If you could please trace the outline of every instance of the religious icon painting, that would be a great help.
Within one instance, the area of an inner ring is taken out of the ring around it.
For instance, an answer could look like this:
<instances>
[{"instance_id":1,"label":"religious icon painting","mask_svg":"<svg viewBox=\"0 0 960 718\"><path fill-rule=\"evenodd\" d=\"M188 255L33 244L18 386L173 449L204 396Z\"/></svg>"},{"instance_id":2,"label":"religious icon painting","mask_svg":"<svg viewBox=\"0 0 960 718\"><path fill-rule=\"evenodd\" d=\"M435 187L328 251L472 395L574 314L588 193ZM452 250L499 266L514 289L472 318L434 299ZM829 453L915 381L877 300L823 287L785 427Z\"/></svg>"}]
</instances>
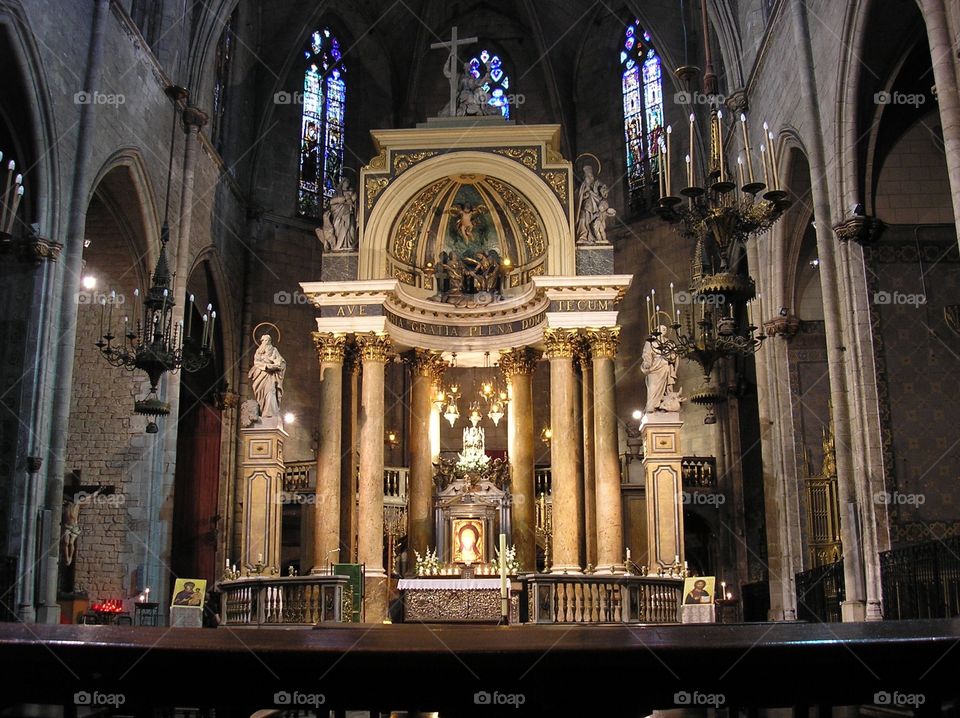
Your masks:
<instances>
[{"instance_id":1,"label":"religious icon painting","mask_svg":"<svg viewBox=\"0 0 960 718\"><path fill-rule=\"evenodd\" d=\"M173 606L186 606L202 608L204 603L206 584L206 579L179 578L175 582L172 603Z\"/></svg>"},{"instance_id":2,"label":"religious icon painting","mask_svg":"<svg viewBox=\"0 0 960 718\"><path fill-rule=\"evenodd\" d=\"M470 564L475 563L481 563L485 562L484 549L484 540L483 521L478 519L452 519L452 532L453 562Z\"/></svg>"},{"instance_id":3,"label":"religious icon painting","mask_svg":"<svg viewBox=\"0 0 960 718\"><path fill-rule=\"evenodd\" d=\"M683 605L706 604L710 604L714 602L716 597L715 590L716 578L712 576L685 577L683 592L684 596L683 601Z\"/></svg>"}]
</instances>

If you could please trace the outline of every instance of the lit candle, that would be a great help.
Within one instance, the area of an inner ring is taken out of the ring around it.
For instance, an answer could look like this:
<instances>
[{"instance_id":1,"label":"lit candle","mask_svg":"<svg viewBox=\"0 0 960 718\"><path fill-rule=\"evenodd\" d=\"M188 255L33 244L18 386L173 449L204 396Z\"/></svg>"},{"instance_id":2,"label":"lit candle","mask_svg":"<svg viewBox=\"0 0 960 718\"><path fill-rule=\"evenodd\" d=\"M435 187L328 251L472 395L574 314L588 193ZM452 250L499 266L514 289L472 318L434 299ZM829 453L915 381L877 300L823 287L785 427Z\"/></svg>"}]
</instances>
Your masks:
<instances>
[{"instance_id":1,"label":"lit candle","mask_svg":"<svg viewBox=\"0 0 960 718\"><path fill-rule=\"evenodd\" d=\"M692 168L695 155L695 150L694 146L695 140L695 116L692 112L689 116L689 167ZM688 186L693 186L693 175L690 173Z\"/></svg>"},{"instance_id":2,"label":"lit candle","mask_svg":"<svg viewBox=\"0 0 960 718\"><path fill-rule=\"evenodd\" d=\"M211 311L211 325L209 335L209 340L211 346L214 340L214 332L217 315L216 311Z\"/></svg>"},{"instance_id":3,"label":"lit candle","mask_svg":"<svg viewBox=\"0 0 960 718\"><path fill-rule=\"evenodd\" d=\"M749 139L747 118L745 114L741 113L740 117L743 136L744 150L748 171L748 175L750 183L754 183L755 182Z\"/></svg>"},{"instance_id":4,"label":"lit candle","mask_svg":"<svg viewBox=\"0 0 960 718\"><path fill-rule=\"evenodd\" d=\"M665 180L664 157L663 149L658 143L658 183L659 195L661 199L665 196Z\"/></svg>"},{"instance_id":5,"label":"lit candle","mask_svg":"<svg viewBox=\"0 0 960 718\"><path fill-rule=\"evenodd\" d=\"M720 168L720 180L722 183L725 179L724 152L722 134L722 120L723 118L722 111L718 110L717 112L718 140L718 148Z\"/></svg>"},{"instance_id":6,"label":"lit candle","mask_svg":"<svg viewBox=\"0 0 960 718\"><path fill-rule=\"evenodd\" d=\"M763 166L764 184L769 187L769 181L767 164L766 151L765 145L761 143L760 148L762 164Z\"/></svg>"},{"instance_id":7,"label":"lit candle","mask_svg":"<svg viewBox=\"0 0 960 718\"><path fill-rule=\"evenodd\" d=\"M688 153L685 157L687 176L687 186L692 188L693 184L692 171L691 157Z\"/></svg>"},{"instance_id":8,"label":"lit candle","mask_svg":"<svg viewBox=\"0 0 960 718\"><path fill-rule=\"evenodd\" d=\"M631 558L631 550L628 546L626 549L626 559L629 561Z\"/></svg>"},{"instance_id":9,"label":"lit candle","mask_svg":"<svg viewBox=\"0 0 960 718\"><path fill-rule=\"evenodd\" d=\"M263 561L263 555L262 553L258 553L258 557L257 561L258 563L262 563Z\"/></svg>"},{"instance_id":10,"label":"lit candle","mask_svg":"<svg viewBox=\"0 0 960 718\"><path fill-rule=\"evenodd\" d=\"M195 298L193 294L189 294L189 306L187 312L187 329L186 333L188 337L192 326L192 318L194 303Z\"/></svg>"},{"instance_id":11,"label":"lit candle","mask_svg":"<svg viewBox=\"0 0 960 718\"><path fill-rule=\"evenodd\" d=\"M770 152L770 161L772 170L773 184L773 188L779 190L780 186L779 174L775 139L773 133L768 130L767 134L769 142ZM767 129L766 123L764 123L764 128Z\"/></svg>"},{"instance_id":12,"label":"lit candle","mask_svg":"<svg viewBox=\"0 0 960 718\"><path fill-rule=\"evenodd\" d=\"M201 344L202 346L206 346L208 327L208 314L202 315L203 328Z\"/></svg>"},{"instance_id":13,"label":"lit candle","mask_svg":"<svg viewBox=\"0 0 960 718\"><path fill-rule=\"evenodd\" d=\"M752 302L747 302L748 323L751 327L755 326L754 323L753 317Z\"/></svg>"},{"instance_id":14,"label":"lit candle","mask_svg":"<svg viewBox=\"0 0 960 718\"><path fill-rule=\"evenodd\" d=\"M739 186L743 188L744 184L743 161L742 156L738 155L737 161L738 165L738 174Z\"/></svg>"},{"instance_id":15,"label":"lit candle","mask_svg":"<svg viewBox=\"0 0 960 718\"><path fill-rule=\"evenodd\" d=\"M671 196L672 192L671 175L671 146L672 126L668 125L666 131L666 190L667 196Z\"/></svg>"},{"instance_id":16,"label":"lit candle","mask_svg":"<svg viewBox=\"0 0 960 718\"><path fill-rule=\"evenodd\" d=\"M229 570L230 566L230 561L229 557L227 558L226 559L225 568Z\"/></svg>"},{"instance_id":17,"label":"lit candle","mask_svg":"<svg viewBox=\"0 0 960 718\"><path fill-rule=\"evenodd\" d=\"M675 564L679 563L679 555L675 555Z\"/></svg>"}]
</instances>

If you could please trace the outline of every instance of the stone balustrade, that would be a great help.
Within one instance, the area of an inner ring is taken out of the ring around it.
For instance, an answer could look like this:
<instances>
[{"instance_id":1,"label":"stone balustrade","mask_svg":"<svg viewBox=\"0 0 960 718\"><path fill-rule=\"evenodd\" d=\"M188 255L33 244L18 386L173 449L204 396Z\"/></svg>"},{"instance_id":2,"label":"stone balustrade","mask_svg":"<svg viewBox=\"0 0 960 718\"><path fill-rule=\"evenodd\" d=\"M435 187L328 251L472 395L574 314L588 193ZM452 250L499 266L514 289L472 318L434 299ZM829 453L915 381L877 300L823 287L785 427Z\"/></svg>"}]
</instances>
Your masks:
<instances>
[{"instance_id":1,"label":"stone balustrade","mask_svg":"<svg viewBox=\"0 0 960 718\"><path fill-rule=\"evenodd\" d=\"M346 614L343 610L344 602L349 599L348 577L336 575L309 575L303 576L282 577L278 576L248 577L218 583L218 587L221 592L221 625L235 627L312 626L322 622L342 622Z\"/></svg>"},{"instance_id":2,"label":"stone balustrade","mask_svg":"<svg viewBox=\"0 0 960 718\"><path fill-rule=\"evenodd\" d=\"M529 605L528 621L532 623L625 623L629 624L650 623L678 623L683 581L679 578L623 575L619 576L577 576L538 574L525 579Z\"/></svg>"}]
</instances>

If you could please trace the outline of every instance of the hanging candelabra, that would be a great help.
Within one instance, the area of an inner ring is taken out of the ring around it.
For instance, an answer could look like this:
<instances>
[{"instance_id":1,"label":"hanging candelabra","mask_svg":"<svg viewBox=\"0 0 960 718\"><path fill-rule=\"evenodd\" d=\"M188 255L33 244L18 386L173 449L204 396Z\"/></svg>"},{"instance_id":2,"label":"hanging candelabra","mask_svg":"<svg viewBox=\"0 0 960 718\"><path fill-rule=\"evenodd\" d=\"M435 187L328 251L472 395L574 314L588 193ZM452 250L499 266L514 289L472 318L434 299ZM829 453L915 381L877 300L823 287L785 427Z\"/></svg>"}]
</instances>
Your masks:
<instances>
[{"instance_id":1,"label":"hanging candelabra","mask_svg":"<svg viewBox=\"0 0 960 718\"><path fill-rule=\"evenodd\" d=\"M7 240L12 236L15 225L15 217L24 194L23 179L22 174L15 174L16 164L14 160L9 160L7 164L7 174L2 195L0 195L0 239ZM0 163L4 154L0 152Z\"/></svg>"},{"instance_id":2,"label":"hanging candelabra","mask_svg":"<svg viewBox=\"0 0 960 718\"><path fill-rule=\"evenodd\" d=\"M654 350L673 364L681 358L696 362L704 371L704 386L690 397L692 402L708 406L707 424L715 421L713 406L724 398L718 388L710 383L713 369L723 358L753 355L766 337L754 323L752 303L757 297L755 284L747 269L745 243L750 237L767 231L791 204L780 182L774 134L764 122L763 138L759 146L763 180L755 174L747 114L739 114L743 148L737 159L735 180L726 161L724 145L724 117L716 93L715 80L710 69L709 28L704 17L704 31L708 68L705 88L711 100L709 115L709 153L704 163L704 178L700 180L696 155L697 123L695 114L689 114L689 137L681 189L676 193L672 168L673 130L669 125L657 147L659 166L665 169L659 176L659 217L673 225L679 235L692 240L695 248L688 288L680 292L670 283L669 310L658 302L655 288L646 296L649 340ZM679 76L685 82L692 75L688 67Z\"/></svg>"},{"instance_id":3,"label":"hanging candelabra","mask_svg":"<svg viewBox=\"0 0 960 718\"><path fill-rule=\"evenodd\" d=\"M509 392L506 386L499 381L498 377L492 375L484 378L481 383L480 392L481 398L486 402L487 410L487 417L497 426L505 414L510 400ZM485 370L492 372L489 362L489 352L485 352Z\"/></svg>"},{"instance_id":4,"label":"hanging candelabra","mask_svg":"<svg viewBox=\"0 0 960 718\"><path fill-rule=\"evenodd\" d=\"M146 427L147 433L158 433L154 418L170 414L170 405L158 397L159 383L164 373L175 373L181 368L193 372L205 367L211 359L217 313L209 303L202 317L203 329L199 342L191 336L194 296L190 294L186 330L183 321L176 318L176 304L173 297L173 280L167 259L169 198L178 102L186 98L186 90L171 85L166 91L175 104L168 170L166 203L160 241L161 245L150 288L142 296L138 288L134 290L134 304L138 311L132 320L125 315L118 335L114 333L113 311L117 301L116 290L101 298L100 337L95 344L107 361L113 366L142 371L149 377L150 387L147 398L135 400L134 412L151 418Z\"/></svg>"}]
</instances>

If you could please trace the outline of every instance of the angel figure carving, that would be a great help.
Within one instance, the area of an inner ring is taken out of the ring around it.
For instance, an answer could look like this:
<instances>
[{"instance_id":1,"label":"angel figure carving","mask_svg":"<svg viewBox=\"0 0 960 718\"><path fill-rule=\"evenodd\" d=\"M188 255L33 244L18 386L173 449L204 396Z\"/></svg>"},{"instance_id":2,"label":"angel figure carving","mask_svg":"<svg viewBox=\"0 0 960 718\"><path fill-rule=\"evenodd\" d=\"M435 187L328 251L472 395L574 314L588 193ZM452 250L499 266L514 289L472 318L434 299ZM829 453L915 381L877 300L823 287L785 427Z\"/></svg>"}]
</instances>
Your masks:
<instances>
[{"instance_id":1,"label":"angel figure carving","mask_svg":"<svg viewBox=\"0 0 960 718\"><path fill-rule=\"evenodd\" d=\"M465 242L469 243L474 241L475 218L487 212L488 208L483 204L474 206L469 203L458 203L454 206L446 211L456 219L456 225L459 236Z\"/></svg>"}]
</instances>

